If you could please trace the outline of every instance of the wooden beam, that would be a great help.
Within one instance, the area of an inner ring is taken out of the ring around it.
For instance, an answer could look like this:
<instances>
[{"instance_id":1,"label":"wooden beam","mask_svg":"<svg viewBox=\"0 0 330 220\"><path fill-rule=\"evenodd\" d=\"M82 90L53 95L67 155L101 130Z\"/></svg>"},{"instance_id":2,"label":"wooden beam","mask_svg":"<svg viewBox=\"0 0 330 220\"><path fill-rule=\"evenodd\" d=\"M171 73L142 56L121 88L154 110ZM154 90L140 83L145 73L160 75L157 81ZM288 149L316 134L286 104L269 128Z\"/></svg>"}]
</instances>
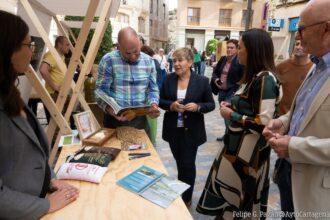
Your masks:
<instances>
[{"instance_id":1,"label":"wooden beam","mask_svg":"<svg viewBox=\"0 0 330 220\"><path fill-rule=\"evenodd\" d=\"M48 9L38 1L36 0L29 0L29 1L34 8L39 10L51 16L55 16L55 13L51 11Z\"/></svg>"},{"instance_id":2,"label":"wooden beam","mask_svg":"<svg viewBox=\"0 0 330 220\"><path fill-rule=\"evenodd\" d=\"M64 62L61 58L57 51L52 45L48 37L48 35L34 11L28 0L20 0L21 3L27 13L36 29L50 51L54 58L59 68L62 72L66 72L67 70L66 66ZM56 122L52 118L48 127L47 132L47 137L50 142L54 134L56 127ZM79 101L81 104L84 110L90 110L90 109L84 98L80 93L78 96ZM64 101L62 106L60 105L61 103L56 102L57 109L60 113L62 111L65 101ZM67 93L66 95L61 94L63 95L59 95L59 99L63 100L63 99L67 97ZM75 86L75 83L73 82L71 77L70 81L72 90ZM91 4L94 6L95 2Z\"/></svg>"},{"instance_id":3,"label":"wooden beam","mask_svg":"<svg viewBox=\"0 0 330 220\"><path fill-rule=\"evenodd\" d=\"M106 0L100 15L99 20L92 39L87 53L86 58L80 73L76 86L73 91L71 99L69 105L65 114L65 118L68 120L73 110L77 97L84 82L85 76L86 75L90 72L96 56L104 35L106 29L108 24L109 24L109 20L110 6L112 2L111 0ZM96 119L97 125L98 123Z\"/></svg>"},{"instance_id":4,"label":"wooden beam","mask_svg":"<svg viewBox=\"0 0 330 220\"><path fill-rule=\"evenodd\" d=\"M68 39L69 39L69 31L72 33L72 31L68 29L64 26L62 22L58 20L57 16L54 16L53 18L55 22L56 23L58 28L61 32L63 35L64 36ZM75 51L74 50L74 47L71 41L69 40L69 43L71 52ZM79 65L81 69L82 67L82 63L80 59L78 61L78 65ZM72 37L75 44L76 44L76 38L75 40L74 36L70 36ZM85 57L83 53L82 51L81 55L84 59Z\"/></svg>"},{"instance_id":5,"label":"wooden beam","mask_svg":"<svg viewBox=\"0 0 330 220\"><path fill-rule=\"evenodd\" d=\"M30 3L29 4L29 0L20 0L23 6L31 20L34 25L39 33L45 44L50 51L54 58L59 68L62 72L66 72L66 66L64 62L57 51L53 46L48 37L48 33L45 30L37 16L34 11Z\"/></svg>"},{"instance_id":6,"label":"wooden beam","mask_svg":"<svg viewBox=\"0 0 330 220\"><path fill-rule=\"evenodd\" d=\"M61 32L67 39L70 39L70 35L72 38L74 43L77 44L77 40L76 39L73 35L72 31L67 26L66 27L64 23L59 20L58 20L57 16L55 16L53 17L56 24L58 28ZM69 40L70 48L70 49L73 54L74 47L71 41ZM85 59L84 53L82 51L81 56ZM81 61L80 60L80 65L82 65Z\"/></svg>"},{"instance_id":7,"label":"wooden beam","mask_svg":"<svg viewBox=\"0 0 330 220\"><path fill-rule=\"evenodd\" d=\"M69 134L73 133L68 123L65 119L62 114L57 108L55 103L43 85L37 74L34 70L30 64L28 71L25 74L29 81L33 86L35 90L40 97L46 107L49 111L51 115L56 122L58 124L62 134Z\"/></svg>"},{"instance_id":8,"label":"wooden beam","mask_svg":"<svg viewBox=\"0 0 330 220\"><path fill-rule=\"evenodd\" d=\"M68 95L70 91L70 86L73 90L75 87L74 83L72 80L74 72L80 60L80 56L87 38L97 7L99 3L99 0L92 0L89 4L85 18L80 32L78 37L77 42L73 51L68 68L64 69L65 75L56 103L59 109L62 110L65 104ZM54 135L56 128L56 124L51 120L48 127L47 132L48 137L52 137ZM90 108L87 104L82 101L82 105L85 110ZM80 90L79 93L80 95Z\"/></svg>"}]
</instances>

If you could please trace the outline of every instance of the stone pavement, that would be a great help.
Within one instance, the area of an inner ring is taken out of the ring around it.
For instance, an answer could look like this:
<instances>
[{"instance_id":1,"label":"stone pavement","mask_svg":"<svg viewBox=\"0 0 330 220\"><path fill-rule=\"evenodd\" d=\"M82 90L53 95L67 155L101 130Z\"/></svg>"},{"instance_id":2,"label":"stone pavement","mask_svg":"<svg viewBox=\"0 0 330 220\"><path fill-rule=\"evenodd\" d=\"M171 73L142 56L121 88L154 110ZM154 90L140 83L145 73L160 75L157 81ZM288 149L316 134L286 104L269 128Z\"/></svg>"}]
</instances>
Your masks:
<instances>
[{"instance_id":1,"label":"stone pavement","mask_svg":"<svg viewBox=\"0 0 330 220\"><path fill-rule=\"evenodd\" d=\"M205 115L206 130L207 136L207 142L199 147L196 161L197 173L194 192L193 197L192 205L189 210L195 220L201 220L214 219L214 217L205 216L200 214L195 211L196 206L205 184L210 168L217 153L223 146L223 143L216 141L216 138L223 135L225 128L223 120L219 113L219 105L217 101L216 101L216 109L213 111ZM169 147L169 144L161 139L163 117L164 113L162 110L161 115L158 119L157 138L156 149L160 156L170 176L177 179L177 171L176 164ZM280 209L278 187L271 181L268 204L268 210L270 215ZM275 161L277 156L272 152L271 159L271 166L270 175L272 175ZM212 71L211 67L207 67L205 75L210 78ZM278 218L270 217L267 219L280 219ZM217 96L213 98L217 100Z\"/></svg>"}]
</instances>

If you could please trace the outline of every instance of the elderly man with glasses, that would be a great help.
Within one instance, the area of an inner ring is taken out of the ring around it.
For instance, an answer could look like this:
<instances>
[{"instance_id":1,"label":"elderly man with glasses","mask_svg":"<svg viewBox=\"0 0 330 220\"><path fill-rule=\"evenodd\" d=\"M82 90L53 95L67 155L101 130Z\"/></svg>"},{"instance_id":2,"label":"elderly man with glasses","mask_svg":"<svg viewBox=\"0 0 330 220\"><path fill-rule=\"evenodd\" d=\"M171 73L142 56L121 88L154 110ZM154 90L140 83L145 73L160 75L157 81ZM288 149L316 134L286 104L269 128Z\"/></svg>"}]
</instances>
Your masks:
<instances>
[{"instance_id":1,"label":"elderly man with glasses","mask_svg":"<svg viewBox=\"0 0 330 220\"><path fill-rule=\"evenodd\" d=\"M312 54L314 58L315 67L307 76L304 82L298 91L289 112L278 119L272 120L265 128L264 133L274 151L282 158L289 158L292 164L292 193L296 219L301 219L305 217L309 219L317 217L325 218L329 218L330 202L329 204L330 192L330 94L330 7L329 0L311 0L301 14L298 32L296 39L300 41L306 52Z\"/></svg>"}]
</instances>

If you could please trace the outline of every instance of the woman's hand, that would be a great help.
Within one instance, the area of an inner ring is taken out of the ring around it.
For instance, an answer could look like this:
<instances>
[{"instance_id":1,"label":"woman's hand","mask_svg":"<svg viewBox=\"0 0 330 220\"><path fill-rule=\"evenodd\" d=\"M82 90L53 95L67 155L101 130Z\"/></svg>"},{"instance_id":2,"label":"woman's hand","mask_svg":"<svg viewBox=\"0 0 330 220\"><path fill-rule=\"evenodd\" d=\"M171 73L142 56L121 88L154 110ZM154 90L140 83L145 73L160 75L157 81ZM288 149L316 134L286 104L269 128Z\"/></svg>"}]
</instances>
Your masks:
<instances>
[{"instance_id":1,"label":"woman's hand","mask_svg":"<svg viewBox=\"0 0 330 220\"><path fill-rule=\"evenodd\" d=\"M51 182L50 189L51 191L55 191L65 189L74 189L78 191L80 191L74 186L69 184L62 180L52 179Z\"/></svg>"},{"instance_id":2,"label":"woman's hand","mask_svg":"<svg viewBox=\"0 0 330 220\"><path fill-rule=\"evenodd\" d=\"M186 111L197 112L198 111L198 107L200 107L195 103L189 103L185 105L184 108Z\"/></svg>"},{"instance_id":3,"label":"woman's hand","mask_svg":"<svg viewBox=\"0 0 330 220\"><path fill-rule=\"evenodd\" d=\"M170 110L173 111L179 112L182 113L185 111L185 106L179 103L179 101L176 101L172 103L170 107Z\"/></svg>"},{"instance_id":4,"label":"woman's hand","mask_svg":"<svg viewBox=\"0 0 330 220\"><path fill-rule=\"evenodd\" d=\"M223 101L220 103L220 108L221 106L228 107L229 107L230 109L231 105L229 102Z\"/></svg>"},{"instance_id":5,"label":"woman's hand","mask_svg":"<svg viewBox=\"0 0 330 220\"><path fill-rule=\"evenodd\" d=\"M231 115L231 114L233 111L232 109L228 107L223 104L224 105L220 105L220 112L221 116L225 119L230 119Z\"/></svg>"},{"instance_id":6,"label":"woman's hand","mask_svg":"<svg viewBox=\"0 0 330 220\"><path fill-rule=\"evenodd\" d=\"M50 206L48 213L50 213L58 210L64 207L78 198L79 192L77 189L71 188L61 188L63 189L59 189L53 193L49 194L48 194L46 198L49 200Z\"/></svg>"}]
</instances>

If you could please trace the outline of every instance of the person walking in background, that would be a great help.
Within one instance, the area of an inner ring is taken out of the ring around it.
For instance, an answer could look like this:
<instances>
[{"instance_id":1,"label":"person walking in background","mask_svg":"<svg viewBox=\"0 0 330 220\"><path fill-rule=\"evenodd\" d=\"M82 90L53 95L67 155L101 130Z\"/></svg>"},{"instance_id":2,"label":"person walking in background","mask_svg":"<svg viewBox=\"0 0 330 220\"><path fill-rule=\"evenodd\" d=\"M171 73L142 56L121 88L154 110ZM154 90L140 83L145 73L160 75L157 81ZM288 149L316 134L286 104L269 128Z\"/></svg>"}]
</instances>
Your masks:
<instances>
[{"instance_id":1,"label":"person walking in background","mask_svg":"<svg viewBox=\"0 0 330 220\"><path fill-rule=\"evenodd\" d=\"M220 104L222 101L229 102L229 104L232 97L239 87L239 82L243 75L244 68L239 62L237 57L238 45L238 41L234 39L227 40L227 56L222 56L218 62L215 68L214 68L211 80L211 84L212 92L216 95L218 95L218 100ZM216 138L219 141L223 141L224 136ZM228 120L224 119L227 130L228 124Z\"/></svg>"},{"instance_id":2,"label":"person walking in background","mask_svg":"<svg viewBox=\"0 0 330 220\"><path fill-rule=\"evenodd\" d=\"M300 40L296 40L291 58L284 61L277 65L276 70L277 76L283 88L283 97L280 102L279 107L279 115L285 115L290 109L292 102L297 91L300 86L304 80L308 72L310 71L313 64L309 58L309 55L305 52ZM294 210L292 198L291 171L291 165L290 161L284 158L278 158L275 164L274 181L278 186L280 192L281 208L282 212L290 213L294 216L293 214ZM294 219L294 217L284 217L283 219Z\"/></svg>"},{"instance_id":3,"label":"person walking in background","mask_svg":"<svg viewBox=\"0 0 330 220\"><path fill-rule=\"evenodd\" d=\"M205 74L206 64L207 59L206 52L207 51L203 51L201 57L201 75L204 75Z\"/></svg>"},{"instance_id":4,"label":"person walking in background","mask_svg":"<svg viewBox=\"0 0 330 220\"><path fill-rule=\"evenodd\" d=\"M154 58L156 58L160 64L160 67L162 71L162 75L165 76L166 76L166 75L168 71L167 68L168 70L168 65L166 55L164 53L164 49L160 48L158 51L158 54L154 55Z\"/></svg>"},{"instance_id":5,"label":"person walking in background","mask_svg":"<svg viewBox=\"0 0 330 220\"><path fill-rule=\"evenodd\" d=\"M194 69L196 74L201 75L201 56L199 52L198 52L196 48L193 47L194 61L193 59L194 63Z\"/></svg>"},{"instance_id":6,"label":"person walking in background","mask_svg":"<svg viewBox=\"0 0 330 220\"><path fill-rule=\"evenodd\" d=\"M328 0L312 0L307 3L306 7L300 15L296 40L300 40L305 52L313 55L312 61L315 65L297 92L290 110L288 113L270 122L263 132L271 146L280 158L289 158L292 167L291 173L293 204L295 213L328 213L330 209L330 205L329 201L330 195L330 132L330 116L329 118L330 107L330 5ZM296 216L296 219L304 219L303 216ZM328 216L318 216L325 220Z\"/></svg>"},{"instance_id":7,"label":"person walking in background","mask_svg":"<svg viewBox=\"0 0 330 220\"><path fill-rule=\"evenodd\" d=\"M191 67L193 63L194 56L191 50L187 48L182 48L174 51L173 55L174 69L175 73L169 74L164 82L160 92L160 107L166 111L164 117L162 135L163 139L169 143L173 155L176 161L178 173L178 179L190 185L189 189L183 193L182 197L186 205L190 207L196 175L196 168L195 163L198 146L206 142L206 135L204 119L204 114L211 111L215 108L215 104L212 95L211 89L207 78L196 74L191 71Z\"/></svg>"},{"instance_id":8,"label":"person walking in background","mask_svg":"<svg viewBox=\"0 0 330 220\"><path fill-rule=\"evenodd\" d=\"M157 130L157 118L152 118L148 116L147 115L147 119L150 129L151 142L152 142L154 146L156 144ZM157 84L160 91L162 84L166 77L166 75L163 75L161 70L160 65L157 59L153 58L152 58L154 62L157 74ZM156 54L155 53L152 48L146 45L143 45L141 48L141 52L142 52L152 57Z\"/></svg>"},{"instance_id":9,"label":"person walking in background","mask_svg":"<svg viewBox=\"0 0 330 220\"><path fill-rule=\"evenodd\" d=\"M0 219L39 219L46 214L61 209L78 198L79 192L77 188L66 183L64 181L55 179L55 174L51 169L48 163L49 153L49 146L45 132L32 112L24 103L17 87L17 79L18 75L26 72L31 61L33 44L32 44L28 26L20 17L0 10L0 49L0 152Z\"/></svg>"},{"instance_id":10,"label":"person walking in background","mask_svg":"<svg viewBox=\"0 0 330 220\"><path fill-rule=\"evenodd\" d=\"M219 153L213 164L197 207L197 211L203 214L210 215L217 215L216 219L234 219L234 212L249 213L251 214L263 212L266 217L269 184L269 176L270 148L262 133L265 126L270 120L276 116L276 109L281 96L281 89L275 76L274 51L273 43L271 38L267 32L261 29L251 29L244 32L239 42L239 63L245 66L244 76L242 80L242 85L232 98L230 103L223 101L220 105L220 114L230 122L224 138L224 146Z\"/></svg>"},{"instance_id":11,"label":"person walking in background","mask_svg":"<svg viewBox=\"0 0 330 220\"><path fill-rule=\"evenodd\" d=\"M116 115L113 109L97 95L97 93L104 93L114 99L120 107L141 106L150 105L149 112L149 116L154 118L159 116L160 113L158 108L159 96L159 92L156 80L156 75L157 75L154 63L151 57L141 52L141 45L140 40L135 30L129 27L127 27L120 30L118 34L118 50L108 53L101 59L98 72L98 78L96 83L96 99L99 106L106 113L104 117L104 127L111 128L116 128L120 126L129 126L145 130L149 137L151 137L149 127L145 116L138 116L130 121L123 115Z\"/></svg>"},{"instance_id":12,"label":"person walking in background","mask_svg":"<svg viewBox=\"0 0 330 220\"><path fill-rule=\"evenodd\" d=\"M167 56L167 58L169 65L169 73L172 73L173 71L173 59L172 54L173 56L174 49L171 49Z\"/></svg>"}]
</instances>

